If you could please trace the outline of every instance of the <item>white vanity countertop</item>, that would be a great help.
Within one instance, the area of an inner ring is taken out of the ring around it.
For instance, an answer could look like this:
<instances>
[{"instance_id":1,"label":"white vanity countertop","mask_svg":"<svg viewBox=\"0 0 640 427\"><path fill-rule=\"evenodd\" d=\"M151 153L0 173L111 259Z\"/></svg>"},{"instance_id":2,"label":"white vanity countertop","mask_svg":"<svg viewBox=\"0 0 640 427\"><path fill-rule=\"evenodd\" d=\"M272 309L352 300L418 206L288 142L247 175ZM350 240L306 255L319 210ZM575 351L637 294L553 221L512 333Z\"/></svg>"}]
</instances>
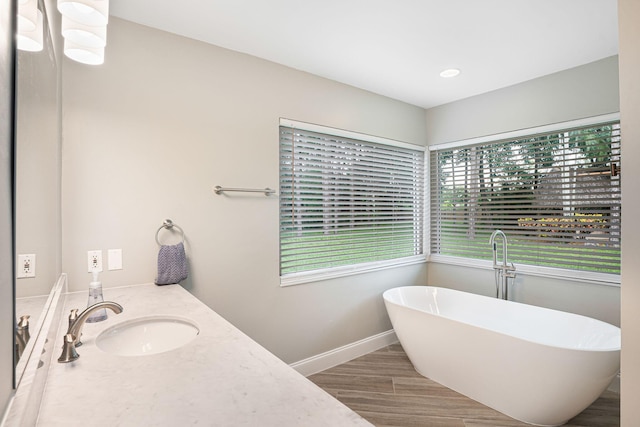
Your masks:
<instances>
[{"instance_id":1,"label":"white vanity countertop","mask_svg":"<svg viewBox=\"0 0 640 427\"><path fill-rule=\"evenodd\" d=\"M22 315L30 315L29 321L30 327L37 325L46 302L49 297L47 294L42 296L24 297L16 298L16 321L18 321Z\"/></svg>"},{"instance_id":2,"label":"white vanity countertop","mask_svg":"<svg viewBox=\"0 0 640 427\"><path fill-rule=\"evenodd\" d=\"M81 357L73 363L56 363L61 351L63 331L59 331L59 345L55 344L38 420L38 426L184 426L191 425L214 426L279 426L311 427L316 426L372 426L367 421L316 386L247 336L178 285L160 286L146 285L104 289L105 300L116 301L124 307L123 313L116 315L109 311L109 320L84 326L81 346L77 350ZM188 318L198 324L200 333L193 341L175 350L153 355L126 357L106 353L96 347L95 338L101 331L120 322L149 315L170 315ZM64 314L73 308L85 309L87 298L85 291L67 295Z\"/></svg>"}]
</instances>

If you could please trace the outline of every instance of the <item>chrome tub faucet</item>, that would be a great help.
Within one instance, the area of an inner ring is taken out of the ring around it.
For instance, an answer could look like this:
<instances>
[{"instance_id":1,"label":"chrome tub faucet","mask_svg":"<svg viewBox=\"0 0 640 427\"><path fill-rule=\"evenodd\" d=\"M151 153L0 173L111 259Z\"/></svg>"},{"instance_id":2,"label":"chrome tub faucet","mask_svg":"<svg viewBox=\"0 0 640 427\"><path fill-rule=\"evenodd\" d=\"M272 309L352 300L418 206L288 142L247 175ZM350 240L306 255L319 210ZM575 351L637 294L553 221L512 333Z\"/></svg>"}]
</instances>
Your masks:
<instances>
[{"instance_id":1,"label":"chrome tub faucet","mask_svg":"<svg viewBox=\"0 0 640 427\"><path fill-rule=\"evenodd\" d=\"M516 269L513 263L508 263L508 241L505 233L500 230L495 230L490 237L490 245L492 246L493 258L493 268L495 272L496 298L500 298L508 300L508 287L510 278L515 279L516 273L515 274ZM497 236L502 239L502 260L499 264L497 259L498 251L496 240Z\"/></svg>"}]
</instances>

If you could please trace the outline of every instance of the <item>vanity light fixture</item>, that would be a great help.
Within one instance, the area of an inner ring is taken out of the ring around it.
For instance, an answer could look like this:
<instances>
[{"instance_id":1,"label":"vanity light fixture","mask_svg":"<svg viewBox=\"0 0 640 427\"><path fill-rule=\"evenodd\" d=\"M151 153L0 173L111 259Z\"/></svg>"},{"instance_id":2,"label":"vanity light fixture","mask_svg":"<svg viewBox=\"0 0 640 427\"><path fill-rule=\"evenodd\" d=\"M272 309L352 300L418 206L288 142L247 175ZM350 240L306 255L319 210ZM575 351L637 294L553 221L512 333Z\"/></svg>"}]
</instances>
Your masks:
<instances>
[{"instance_id":1,"label":"vanity light fixture","mask_svg":"<svg viewBox=\"0 0 640 427\"><path fill-rule=\"evenodd\" d=\"M64 39L64 52L67 57L78 62L90 65L101 65L104 61L104 47L93 47L81 45L75 43L68 39Z\"/></svg>"},{"instance_id":2,"label":"vanity light fixture","mask_svg":"<svg viewBox=\"0 0 640 427\"><path fill-rule=\"evenodd\" d=\"M446 78L450 78L458 76L460 74L460 70L459 69L451 68L450 69L446 69L441 72L440 75L441 77Z\"/></svg>"},{"instance_id":3,"label":"vanity light fixture","mask_svg":"<svg viewBox=\"0 0 640 427\"><path fill-rule=\"evenodd\" d=\"M104 49L106 45L107 27L109 12L109 0L57 0L57 7L62 15L61 31L64 38L64 52L66 56L78 62L90 65L101 65L104 61Z\"/></svg>"},{"instance_id":4,"label":"vanity light fixture","mask_svg":"<svg viewBox=\"0 0 640 427\"><path fill-rule=\"evenodd\" d=\"M88 26L73 20L63 14L61 24L61 32L65 40L65 44L68 41L76 45L85 46L94 48L105 47L106 45L106 26Z\"/></svg>"},{"instance_id":5,"label":"vanity light fixture","mask_svg":"<svg viewBox=\"0 0 640 427\"><path fill-rule=\"evenodd\" d=\"M36 29L37 23L37 12L38 10L37 5L38 0L18 0L17 27L23 31L32 31Z\"/></svg>"},{"instance_id":6,"label":"vanity light fixture","mask_svg":"<svg viewBox=\"0 0 640 427\"><path fill-rule=\"evenodd\" d=\"M77 22L90 26L106 26L108 22L109 12L109 0L57 0L57 7L61 14Z\"/></svg>"},{"instance_id":7,"label":"vanity light fixture","mask_svg":"<svg viewBox=\"0 0 640 427\"><path fill-rule=\"evenodd\" d=\"M24 24L22 20L18 20L18 28L16 40L17 48L24 51L35 52L43 50L43 15L41 11L36 8L36 24L33 29L29 30L31 26L27 24Z\"/></svg>"}]
</instances>

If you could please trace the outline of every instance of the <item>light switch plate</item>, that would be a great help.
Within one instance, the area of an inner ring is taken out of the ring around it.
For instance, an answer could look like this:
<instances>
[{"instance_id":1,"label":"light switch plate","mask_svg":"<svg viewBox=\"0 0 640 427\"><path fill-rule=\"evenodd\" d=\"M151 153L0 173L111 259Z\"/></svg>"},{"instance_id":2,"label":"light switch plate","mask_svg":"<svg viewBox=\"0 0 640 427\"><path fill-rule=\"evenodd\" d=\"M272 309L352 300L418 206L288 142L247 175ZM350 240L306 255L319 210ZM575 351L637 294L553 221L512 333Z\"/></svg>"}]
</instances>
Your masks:
<instances>
[{"instance_id":1,"label":"light switch plate","mask_svg":"<svg viewBox=\"0 0 640 427\"><path fill-rule=\"evenodd\" d=\"M122 249L108 249L108 270L122 270Z\"/></svg>"}]
</instances>

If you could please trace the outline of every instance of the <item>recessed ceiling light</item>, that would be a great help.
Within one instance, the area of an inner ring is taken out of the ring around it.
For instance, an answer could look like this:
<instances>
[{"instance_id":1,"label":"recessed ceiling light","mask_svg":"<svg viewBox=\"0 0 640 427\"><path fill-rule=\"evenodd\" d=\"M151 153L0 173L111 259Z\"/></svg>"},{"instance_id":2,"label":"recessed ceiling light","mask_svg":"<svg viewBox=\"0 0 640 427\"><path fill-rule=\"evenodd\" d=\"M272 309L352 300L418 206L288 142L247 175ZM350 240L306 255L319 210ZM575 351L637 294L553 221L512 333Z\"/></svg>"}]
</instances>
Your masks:
<instances>
[{"instance_id":1,"label":"recessed ceiling light","mask_svg":"<svg viewBox=\"0 0 640 427\"><path fill-rule=\"evenodd\" d=\"M452 69L447 69L441 72L440 75L441 77L445 78L449 78L458 76L460 74L460 70L459 69L451 68Z\"/></svg>"}]
</instances>

